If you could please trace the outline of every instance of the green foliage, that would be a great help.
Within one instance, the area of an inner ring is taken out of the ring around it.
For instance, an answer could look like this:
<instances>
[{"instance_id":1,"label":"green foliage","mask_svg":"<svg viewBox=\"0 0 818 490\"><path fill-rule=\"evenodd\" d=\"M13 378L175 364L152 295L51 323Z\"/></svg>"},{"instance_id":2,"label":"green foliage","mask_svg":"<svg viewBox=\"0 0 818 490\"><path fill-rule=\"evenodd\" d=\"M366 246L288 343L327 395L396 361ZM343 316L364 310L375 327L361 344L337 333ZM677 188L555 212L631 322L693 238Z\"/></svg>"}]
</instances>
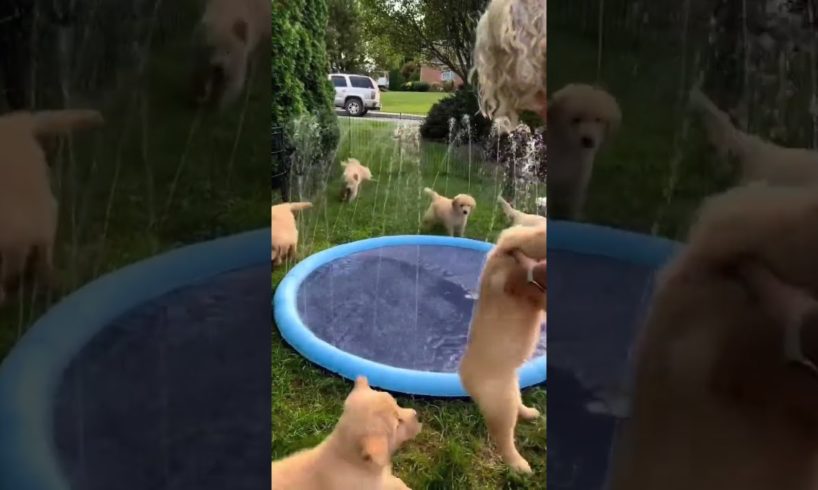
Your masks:
<instances>
[{"instance_id":1,"label":"green foliage","mask_svg":"<svg viewBox=\"0 0 818 490\"><path fill-rule=\"evenodd\" d=\"M328 79L329 66L326 49L326 35L328 12L326 0L277 0L274 4L274 14L272 18L272 126L285 126L295 118L308 114L314 114L321 126L320 141L314 144L320 145L322 155L326 158L335 150L339 136L333 105L334 90ZM274 174L282 161L273 160L273 170ZM288 141L287 146L292 147L292 142Z\"/></svg>"},{"instance_id":2,"label":"green foliage","mask_svg":"<svg viewBox=\"0 0 818 490\"><path fill-rule=\"evenodd\" d=\"M474 141L482 141L489 136L491 128L491 122L479 113L479 107L476 94L472 89L464 88L441 100L432 107L420 130L422 138L432 140L445 140L449 138L451 127L450 125L454 124L454 130L459 130L463 123L464 116L468 116L472 129L471 134Z\"/></svg>"},{"instance_id":3,"label":"green foliage","mask_svg":"<svg viewBox=\"0 0 818 490\"><path fill-rule=\"evenodd\" d=\"M393 91L402 90L402 87L405 83L405 79L401 73L399 69L393 69L389 71L389 90Z\"/></svg>"},{"instance_id":4,"label":"green foliage","mask_svg":"<svg viewBox=\"0 0 818 490\"><path fill-rule=\"evenodd\" d=\"M404 84L403 83L402 90L406 91L417 92L428 92L430 89L430 85L425 82L415 81L411 81Z\"/></svg>"},{"instance_id":5,"label":"green foliage","mask_svg":"<svg viewBox=\"0 0 818 490\"><path fill-rule=\"evenodd\" d=\"M327 0L329 15L326 33L327 53L332 72L357 73L366 73L366 47L362 22L362 11L358 0Z\"/></svg>"},{"instance_id":6,"label":"green foliage","mask_svg":"<svg viewBox=\"0 0 818 490\"><path fill-rule=\"evenodd\" d=\"M420 80L420 66L417 62L409 60L401 68L400 73L406 80L411 82Z\"/></svg>"},{"instance_id":7,"label":"green foliage","mask_svg":"<svg viewBox=\"0 0 818 490\"><path fill-rule=\"evenodd\" d=\"M420 53L424 59L439 61L465 80L471 68L476 26L480 16L486 7L488 0L410 0L385 2L384 0L360 0L367 20L367 31L388 41L393 50L402 53Z\"/></svg>"}]
</instances>

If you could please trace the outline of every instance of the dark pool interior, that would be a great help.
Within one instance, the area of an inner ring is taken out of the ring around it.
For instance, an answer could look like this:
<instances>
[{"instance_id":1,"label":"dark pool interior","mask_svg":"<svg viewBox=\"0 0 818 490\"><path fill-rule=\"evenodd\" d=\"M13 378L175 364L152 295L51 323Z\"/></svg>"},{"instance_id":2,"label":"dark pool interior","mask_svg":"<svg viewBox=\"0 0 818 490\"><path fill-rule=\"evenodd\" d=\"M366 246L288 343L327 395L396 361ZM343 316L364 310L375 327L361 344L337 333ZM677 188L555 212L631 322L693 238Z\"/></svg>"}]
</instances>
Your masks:
<instances>
[{"instance_id":1,"label":"dark pool interior","mask_svg":"<svg viewBox=\"0 0 818 490\"><path fill-rule=\"evenodd\" d=\"M166 295L124 314L92 339L71 363L59 384L54 407L54 435L59 460L73 490L226 490L256 490L269 486L270 320L269 294L270 274L268 265L228 273Z\"/></svg>"},{"instance_id":2,"label":"dark pool interior","mask_svg":"<svg viewBox=\"0 0 818 490\"><path fill-rule=\"evenodd\" d=\"M609 454L618 419L615 415L598 413L587 409L590 404L606 398L610 392L626 385L629 352L635 333L643 319L653 286L655 268L636 265L614 259L549 249L549 320L560 327L549 332L550 351L548 361L548 423L549 454L547 482L549 490L597 490L602 488L607 474Z\"/></svg>"},{"instance_id":3,"label":"dark pool interior","mask_svg":"<svg viewBox=\"0 0 818 490\"><path fill-rule=\"evenodd\" d=\"M333 261L315 270L304 280L297 293L297 304L299 315L306 326L321 339L345 351L382 364L421 371L455 372L464 351L480 273L485 259L485 252L449 246L407 245L385 247L352 254ZM546 339L543 333L535 356L545 354Z\"/></svg>"}]
</instances>

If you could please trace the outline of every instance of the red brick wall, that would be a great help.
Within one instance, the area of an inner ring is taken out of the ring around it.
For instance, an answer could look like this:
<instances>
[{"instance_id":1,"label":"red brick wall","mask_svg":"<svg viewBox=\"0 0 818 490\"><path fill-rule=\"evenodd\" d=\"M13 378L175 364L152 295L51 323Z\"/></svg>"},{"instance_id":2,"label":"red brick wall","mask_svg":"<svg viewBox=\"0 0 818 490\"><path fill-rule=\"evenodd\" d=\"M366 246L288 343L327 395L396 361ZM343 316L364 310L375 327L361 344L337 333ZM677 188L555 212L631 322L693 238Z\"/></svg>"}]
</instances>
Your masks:
<instances>
[{"instance_id":1,"label":"red brick wall","mask_svg":"<svg viewBox=\"0 0 818 490\"><path fill-rule=\"evenodd\" d=\"M441 84L443 83L441 70L431 66L423 65L420 72L420 81L422 81L431 84ZM463 82L461 78L455 74L454 82L458 86L462 86Z\"/></svg>"}]
</instances>

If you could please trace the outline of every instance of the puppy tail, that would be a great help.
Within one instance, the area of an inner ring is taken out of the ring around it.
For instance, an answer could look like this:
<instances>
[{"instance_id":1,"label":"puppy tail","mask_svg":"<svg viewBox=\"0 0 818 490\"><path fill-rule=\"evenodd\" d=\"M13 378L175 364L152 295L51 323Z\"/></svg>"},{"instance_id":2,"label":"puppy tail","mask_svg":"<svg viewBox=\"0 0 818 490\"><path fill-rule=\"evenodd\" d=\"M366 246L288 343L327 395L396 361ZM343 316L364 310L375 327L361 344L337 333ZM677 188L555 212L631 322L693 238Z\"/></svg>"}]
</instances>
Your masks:
<instances>
[{"instance_id":1,"label":"puppy tail","mask_svg":"<svg viewBox=\"0 0 818 490\"><path fill-rule=\"evenodd\" d=\"M547 253L547 225L542 225L533 227L519 226L513 226L503 231L498 238L495 248L498 253L509 253L515 250L519 250L525 255L534 260L545 260Z\"/></svg>"},{"instance_id":2,"label":"puppy tail","mask_svg":"<svg viewBox=\"0 0 818 490\"><path fill-rule=\"evenodd\" d=\"M754 140L751 136L736 128L726 113L720 109L702 92L697 88L692 88L690 95L690 100L692 107L702 113L706 132L710 141L722 155L729 152L741 158L747 153L752 151L751 147Z\"/></svg>"},{"instance_id":3,"label":"puppy tail","mask_svg":"<svg viewBox=\"0 0 818 490\"><path fill-rule=\"evenodd\" d=\"M511 205L500 195L497 200L503 212L509 219L513 218L514 213L515 211Z\"/></svg>"},{"instance_id":4,"label":"puppy tail","mask_svg":"<svg viewBox=\"0 0 818 490\"><path fill-rule=\"evenodd\" d=\"M436 198L439 197L439 194L430 188L429 187L425 187L423 190L424 193L428 196L432 198Z\"/></svg>"},{"instance_id":5,"label":"puppy tail","mask_svg":"<svg viewBox=\"0 0 818 490\"><path fill-rule=\"evenodd\" d=\"M290 208L292 212L308 209L313 207L313 204L310 202L293 202L295 203L290 203Z\"/></svg>"},{"instance_id":6,"label":"puppy tail","mask_svg":"<svg viewBox=\"0 0 818 490\"><path fill-rule=\"evenodd\" d=\"M82 129L98 127L104 125L104 119L100 112L93 110L75 110L70 109L66 110L39 111L32 114L33 118L33 130L36 136L46 136L66 133L75 129Z\"/></svg>"}]
</instances>

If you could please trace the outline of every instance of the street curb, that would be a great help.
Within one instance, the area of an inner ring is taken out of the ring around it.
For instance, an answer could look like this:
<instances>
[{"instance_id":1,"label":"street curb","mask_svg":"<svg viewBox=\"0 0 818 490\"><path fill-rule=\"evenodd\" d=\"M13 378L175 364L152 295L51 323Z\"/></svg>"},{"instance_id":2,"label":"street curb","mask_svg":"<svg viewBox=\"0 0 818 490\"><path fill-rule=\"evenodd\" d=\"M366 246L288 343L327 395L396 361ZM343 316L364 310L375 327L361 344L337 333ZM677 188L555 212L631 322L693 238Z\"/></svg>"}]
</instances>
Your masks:
<instances>
[{"instance_id":1,"label":"street curb","mask_svg":"<svg viewBox=\"0 0 818 490\"><path fill-rule=\"evenodd\" d=\"M423 121L426 116L421 116L408 114L390 113L378 111L370 111L362 118L352 118L355 119L359 119L363 120L370 119L392 119L414 121ZM344 110L336 111L336 115L343 117L351 117Z\"/></svg>"}]
</instances>

